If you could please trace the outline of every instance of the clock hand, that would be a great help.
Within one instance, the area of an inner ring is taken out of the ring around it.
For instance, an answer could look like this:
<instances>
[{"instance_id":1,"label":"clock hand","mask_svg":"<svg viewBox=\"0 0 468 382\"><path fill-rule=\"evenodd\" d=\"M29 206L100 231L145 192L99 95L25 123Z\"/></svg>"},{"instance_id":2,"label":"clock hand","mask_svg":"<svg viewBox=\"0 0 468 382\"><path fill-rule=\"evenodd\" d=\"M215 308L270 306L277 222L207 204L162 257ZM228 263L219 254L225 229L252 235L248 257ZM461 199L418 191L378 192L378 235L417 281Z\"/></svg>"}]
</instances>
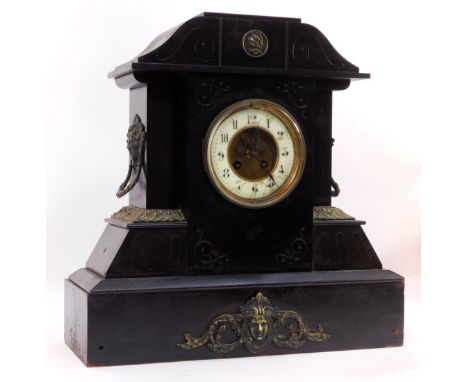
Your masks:
<instances>
[{"instance_id":1,"label":"clock hand","mask_svg":"<svg viewBox=\"0 0 468 382\"><path fill-rule=\"evenodd\" d=\"M278 188L279 188L279 187L276 182L274 178L270 173L268 176Z\"/></svg>"}]
</instances>

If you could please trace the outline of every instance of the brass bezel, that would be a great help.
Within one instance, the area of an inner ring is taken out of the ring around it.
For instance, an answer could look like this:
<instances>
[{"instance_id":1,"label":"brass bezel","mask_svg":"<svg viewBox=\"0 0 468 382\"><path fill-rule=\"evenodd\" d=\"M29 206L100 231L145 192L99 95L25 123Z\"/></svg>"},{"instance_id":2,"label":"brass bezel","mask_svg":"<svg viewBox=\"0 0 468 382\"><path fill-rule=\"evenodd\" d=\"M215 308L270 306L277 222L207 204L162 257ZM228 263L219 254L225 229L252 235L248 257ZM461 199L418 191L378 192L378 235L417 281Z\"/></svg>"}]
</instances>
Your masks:
<instances>
[{"instance_id":1,"label":"brass bezel","mask_svg":"<svg viewBox=\"0 0 468 382\"><path fill-rule=\"evenodd\" d=\"M205 169L211 182L220 194L227 200L236 205L247 208L263 208L274 205L285 199L292 192L299 182L302 176L306 161L306 149L304 137L299 124L289 111L280 105L272 101L264 99L247 99L242 101L234 103L223 110L214 118L207 131L203 144L203 158ZM265 110L281 120L288 130L292 138L295 154L291 173L284 183L274 192L266 197L255 199L250 199L241 197L228 190L218 178L214 172L210 154L214 132L224 120L234 113L249 108L253 108Z\"/></svg>"}]
</instances>

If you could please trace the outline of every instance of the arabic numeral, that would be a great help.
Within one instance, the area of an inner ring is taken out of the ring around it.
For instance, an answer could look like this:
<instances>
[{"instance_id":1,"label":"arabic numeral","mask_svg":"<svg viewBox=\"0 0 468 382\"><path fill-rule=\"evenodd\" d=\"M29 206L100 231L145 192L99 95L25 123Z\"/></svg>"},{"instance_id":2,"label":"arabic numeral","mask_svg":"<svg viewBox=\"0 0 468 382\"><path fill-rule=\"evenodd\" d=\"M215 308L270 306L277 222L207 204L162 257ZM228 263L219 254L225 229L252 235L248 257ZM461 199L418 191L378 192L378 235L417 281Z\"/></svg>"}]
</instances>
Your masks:
<instances>
[{"instance_id":1,"label":"arabic numeral","mask_svg":"<svg viewBox=\"0 0 468 382\"><path fill-rule=\"evenodd\" d=\"M223 160L225 156L223 152L219 151L218 154L219 160Z\"/></svg>"},{"instance_id":2,"label":"arabic numeral","mask_svg":"<svg viewBox=\"0 0 468 382\"><path fill-rule=\"evenodd\" d=\"M283 137L284 133L284 131L280 130L278 132L277 130L277 134L279 137Z\"/></svg>"},{"instance_id":3,"label":"arabic numeral","mask_svg":"<svg viewBox=\"0 0 468 382\"><path fill-rule=\"evenodd\" d=\"M257 125L258 123L257 119L257 115L248 115L248 125Z\"/></svg>"},{"instance_id":4,"label":"arabic numeral","mask_svg":"<svg viewBox=\"0 0 468 382\"><path fill-rule=\"evenodd\" d=\"M259 191L257 185L253 185L252 187L252 191L255 193L257 193Z\"/></svg>"},{"instance_id":5,"label":"arabic numeral","mask_svg":"<svg viewBox=\"0 0 468 382\"><path fill-rule=\"evenodd\" d=\"M282 157L283 155L285 157L289 155L289 153L286 149L286 151L282 153Z\"/></svg>"},{"instance_id":6,"label":"arabic numeral","mask_svg":"<svg viewBox=\"0 0 468 382\"><path fill-rule=\"evenodd\" d=\"M280 167L279 173L283 175L285 172L282 164Z\"/></svg>"},{"instance_id":7,"label":"arabic numeral","mask_svg":"<svg viewBox=\"0 0 468 382\"><path fill-rule=\"evenodd\" d=\"M226 169L223 169L223 174L221 175L225 178L231 177L230 176L230 170L228 168L224 168Z\"/></svg>"}]
</instances>

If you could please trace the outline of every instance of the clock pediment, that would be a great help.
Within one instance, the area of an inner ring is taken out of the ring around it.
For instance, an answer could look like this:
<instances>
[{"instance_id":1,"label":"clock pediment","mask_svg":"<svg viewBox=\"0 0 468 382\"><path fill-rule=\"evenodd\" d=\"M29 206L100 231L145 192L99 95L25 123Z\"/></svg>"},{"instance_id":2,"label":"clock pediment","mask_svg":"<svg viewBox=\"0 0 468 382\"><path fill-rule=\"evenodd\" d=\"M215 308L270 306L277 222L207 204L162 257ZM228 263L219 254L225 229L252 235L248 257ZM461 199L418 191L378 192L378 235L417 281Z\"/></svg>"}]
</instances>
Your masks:
<instances>
[{"instance_id":1,"label":"clock pediment","mask_svg":"<svg viewBox=\"0 0 468 382\"><path fill-rule=\"evenodd\" d=\"M213 13L203 13L170 30L163 33L154 39L143 52L132 60L118 67L110 73L108 77L117 79L132 73L141 82L145 82L145 74L157 72L169 72L173 71L234 74L239 73L261 75L279 75L333 79L349 79L370 78L369 74L359 72L359 68L348 61L334 48L330 42L318 29L295 18L266 17Z\"/></svg>"}]
</instances>

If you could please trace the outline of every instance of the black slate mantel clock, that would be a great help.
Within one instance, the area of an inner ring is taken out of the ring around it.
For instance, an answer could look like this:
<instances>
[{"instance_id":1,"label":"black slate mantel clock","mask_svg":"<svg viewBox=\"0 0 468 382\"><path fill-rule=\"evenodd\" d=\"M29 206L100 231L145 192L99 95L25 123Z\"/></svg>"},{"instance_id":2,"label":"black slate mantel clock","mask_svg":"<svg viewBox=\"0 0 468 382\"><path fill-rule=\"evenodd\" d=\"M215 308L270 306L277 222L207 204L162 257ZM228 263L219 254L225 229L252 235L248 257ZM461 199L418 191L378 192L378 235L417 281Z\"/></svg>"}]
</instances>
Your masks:
<instances>
[{"instance_id":1,"label":"black slate mantel clock","mask_svg":"<svg viewBox=\"0 0 468 382\"><path fill-rule=\"evenodd\" d=\"M351 80L370 78L342 57L319 30L293 18L204 13L157 37L140 55L109 73L119 86L130 91L130 114L127 141L130 162L124 181L117 189L118 198L128 194L130 203L107 219L108 224L85 266L65 280L65 341L88 366L127 364L182 360L397 346L403 342L403 277L384 269L358 221L330 204L340 190L332 175L332 92L347 89Z\"/></svg>"}]
</instances>

